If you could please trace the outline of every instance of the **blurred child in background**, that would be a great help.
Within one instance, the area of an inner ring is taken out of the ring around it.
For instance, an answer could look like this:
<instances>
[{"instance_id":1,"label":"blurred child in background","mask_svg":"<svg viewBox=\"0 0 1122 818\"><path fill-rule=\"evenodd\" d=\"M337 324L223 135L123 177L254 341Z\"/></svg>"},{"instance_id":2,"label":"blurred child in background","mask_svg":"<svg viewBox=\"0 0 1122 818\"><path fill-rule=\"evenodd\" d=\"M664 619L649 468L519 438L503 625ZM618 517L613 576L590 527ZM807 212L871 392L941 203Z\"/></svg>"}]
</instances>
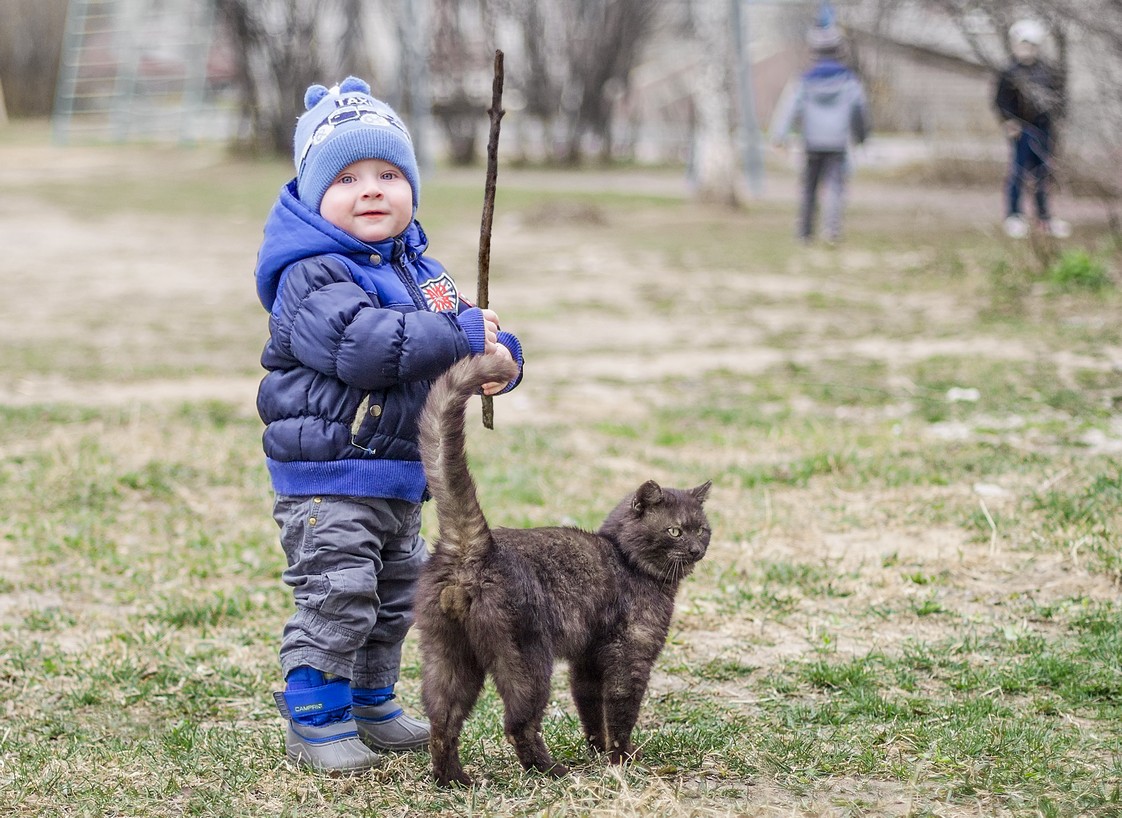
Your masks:
<instances>
[{"instance_id":1,"label":"blurred child in background","mask_svg":"<svg viewBox=\"0 0 1122 818\"><path fill-rule=\"evenodd\" d=\"M800 78L792 93L787 93L778 106L770 129L773 144L784 146L791 130L796 128L801 134L805 156L801 180L801 195L796 233L801 242L808 243L814 239L819 185L825 188L824 236L831 245L841 240L847 182L850 170L849 147L851 141L860 145L866 138L871 126L864 87L855 73L842 62L845 40L835 23L832 9L826 4L806 37L814 63Z\"/></svg>"},{"instance_id":2,"label":"blurred child in background","mask_svg":"<svg viewBox=\"0 0 1122 818\"><path fill-rule=\"evenodd\" d=\"M1045 27L1037 20L1023 19L1010 26L1009 37L1012 59L998 77L994 102L1011 147L1010 165L1006 185L1006 216L1003 230L1012 238L1025 238L1031 228L1024 216L1021 199L1025 187L1030 184L1034 187L1037 222L1043 233L1063 238L1071 234L1069 223L1052 217L1049 202L1049 193L1054 167L1056 129L1066 110L1063 77L1041 58L1040 52L1047 33Z\"/></svg>"}]
</instances>

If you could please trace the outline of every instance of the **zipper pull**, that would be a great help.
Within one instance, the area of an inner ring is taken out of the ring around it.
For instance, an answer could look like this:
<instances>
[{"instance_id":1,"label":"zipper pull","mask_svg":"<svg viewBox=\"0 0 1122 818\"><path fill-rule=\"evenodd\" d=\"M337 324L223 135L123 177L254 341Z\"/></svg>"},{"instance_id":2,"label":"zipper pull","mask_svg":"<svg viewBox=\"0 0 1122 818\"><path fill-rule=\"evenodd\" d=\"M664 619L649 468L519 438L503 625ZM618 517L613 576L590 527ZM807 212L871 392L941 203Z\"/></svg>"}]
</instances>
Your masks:
<instances>
[{"instance_id":1,"label":"zipper pull","mask_svg":"<svg viewBox=\"0 0 1122 818\"><path fill-rule=\"evenodd\" d=\"M369 410L371 396L368 392L360 403L351 426L351 446L372 455L376 454L376 450L365 447L360 445L356 442L358 433L365 418Z\"/></svg>"}]
</instances>

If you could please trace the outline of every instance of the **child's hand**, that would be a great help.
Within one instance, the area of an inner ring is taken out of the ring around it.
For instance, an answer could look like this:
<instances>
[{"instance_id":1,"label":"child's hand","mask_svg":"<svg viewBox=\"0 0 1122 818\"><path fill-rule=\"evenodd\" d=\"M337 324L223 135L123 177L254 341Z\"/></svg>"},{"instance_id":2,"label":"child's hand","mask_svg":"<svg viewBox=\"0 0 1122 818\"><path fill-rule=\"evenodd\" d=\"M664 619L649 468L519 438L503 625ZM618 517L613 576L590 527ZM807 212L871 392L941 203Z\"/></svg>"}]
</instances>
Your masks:
<instances>
[{"instance_id":1,"label":"child's hand","mask_svg":"<svg viewBox=\"0 0 1122 818\"><path fill-rule=\"evenodd\" d=\"M484 353L490 355L494 355L505 358L512 361L513 359L509 349L503 344L494 343L494 349ZM508 383L489 383L484 385L482 390L485 395L495 395L505 389Z\"/></svg>"},{"instance_id":2,"label":"child's hand","mask_svg":"<svg viewBox=\"0 0 1122 818\"><path fill-rule=\"evenodd\" d=\"M484 318L485 338L485 347L484 354L493 354L498 346L497 339L497 334L499 330L499 322L497 314L493 311L489 309L481 309Z\"/></svg>"}]
</instances>

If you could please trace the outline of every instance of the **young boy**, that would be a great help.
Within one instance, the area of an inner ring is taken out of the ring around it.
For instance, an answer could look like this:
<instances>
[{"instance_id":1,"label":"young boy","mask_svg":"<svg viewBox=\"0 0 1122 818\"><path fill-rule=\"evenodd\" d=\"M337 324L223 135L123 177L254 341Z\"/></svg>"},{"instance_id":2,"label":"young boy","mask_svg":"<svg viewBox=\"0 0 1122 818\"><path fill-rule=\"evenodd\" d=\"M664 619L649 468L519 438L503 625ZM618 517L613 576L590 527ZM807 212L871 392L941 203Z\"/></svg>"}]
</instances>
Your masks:
<instances>
[{"instance_id":1,"label":"young boy","mask_svg":"<svg viewBox=\"0 0 1122 818\"><path fill-rule=\"evenodd\" d=\"M773 144L783 146L793 126L801 129L805 158L801 181L801 196L796 235L801 242L810 243L814 237L819 185L825 186L825 236L828 243L834 244L841 239L847 179L849 172L848 148L851 139L859 144L865 140L870 129L870 120L864 88L857 75L840 61L845 44L841 31L835 26L832 10L825 6L816 24L808 33L807 40L814 63L801 77L793 92L786 95L776 110L771 130Z\"/></svg>"},{"instance_id":2,"label":"young boy","mask_svg":"<svg viewBox=\"0 0 1122 818\"><path fill-rule=\"evenodd\" d=\"M274 511L288 565L282 579L293 588L296 611L284 628L279 655L286 689L274 695L286 724L286 754L293 763L328 773L360 772L381 762L376 750L409 750L428 744L429 723L406 715L394 699L403 641L413 619L411 610L416 580L427 551L420 533L420 505L427 489L418 449L417 419L432 380L458 359L474 354L507 356L522 364L520 344L513 335L499 330L496 313L468 305L443 267L424 255L428 242L415 216L419 195L419 174L410 135L391 107L372 97L365 81L350 77L334 88L309 87L295 134L296 178L283 187L266 223L255 274L258 296L270 315L257 408L266 428L262 440L276 498ZM522 376L509 384L489 384L484 391L491 395L513 388Z\"/></svg>"},{"instance_id":3,"label":"young boy","mask_svg":"<svg viewBox=\"0 0 1122 818\"><path fill-rule=\"evenodd\" d=\"M1054 130L1064 113L1065 102L1063 77L1039 57L1047 33L1043 24L1029 18L1015 22L1008 33L1012 60L999 76L994 98L994 104L1012 149L1006 186L1006 216L1003 226L1007 236L1019 239L1029 235L1029 224L1022 214L1021 197L1023 187L1031 181L1034 185L1036 212L1041 231L1060 238L1068 237L1072 230L1067 222L1051 217L1047 192L1051 181L1055 138Z\"/></svg>"}]
</instances>

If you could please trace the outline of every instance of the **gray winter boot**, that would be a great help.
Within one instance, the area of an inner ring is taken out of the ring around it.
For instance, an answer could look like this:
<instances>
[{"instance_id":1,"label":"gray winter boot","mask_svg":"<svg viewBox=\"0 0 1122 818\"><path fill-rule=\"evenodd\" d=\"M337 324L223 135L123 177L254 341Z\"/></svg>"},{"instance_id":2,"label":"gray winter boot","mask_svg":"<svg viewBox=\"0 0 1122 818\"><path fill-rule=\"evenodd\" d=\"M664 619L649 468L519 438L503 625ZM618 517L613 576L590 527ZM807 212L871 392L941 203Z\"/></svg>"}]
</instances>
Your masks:
<instances>
[{"instance_id":1,"label":"gray winter boot","mask_svg":"<svg viewBox=\"0 0 1122 818\"><path fill-rule=\"evenodd\" d=\"M381 704L372 706L353 706L352 712L359 736L363 743L374 750L395 751L407 751L425 748L428 744L430 735L430 722L409 717L395 700L391 699Z\"/></svg>"},{"instance_id":2,"label":"gray winter boot","mask_svg":"<svg viewBox=\"0 0 1122 818\"><path fill-rule=\"evenodd\" d=\"M275 692L274 696L278 709L287 723L285 740L286 756L291 763L326 774L343 775L360 773L382 764L383 757L373 752L360 740L356 722L349 713L340 720L319 726L310 725L294 721L291 712L328 712L341 703L340 696L349 697L349 687L345 679L341 684L336 682L320 687L288 692Z\"/></svg>"}]
</instances>

